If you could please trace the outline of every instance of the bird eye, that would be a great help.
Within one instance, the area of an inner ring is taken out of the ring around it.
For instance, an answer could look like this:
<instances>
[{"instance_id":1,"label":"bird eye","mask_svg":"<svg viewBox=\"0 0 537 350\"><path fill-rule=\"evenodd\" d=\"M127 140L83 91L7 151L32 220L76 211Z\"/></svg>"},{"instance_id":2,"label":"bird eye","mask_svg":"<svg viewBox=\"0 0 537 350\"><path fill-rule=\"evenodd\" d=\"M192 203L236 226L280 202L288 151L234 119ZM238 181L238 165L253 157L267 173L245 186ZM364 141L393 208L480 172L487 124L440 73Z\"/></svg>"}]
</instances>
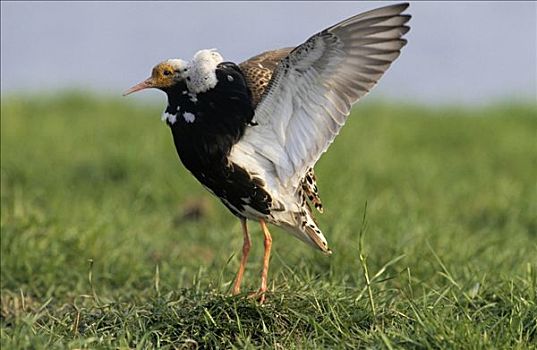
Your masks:
<instances>
[{"instance_id":1,"label":"bird eye","mask_svg":"<svg viewBox=\"0 0 537 350\"><path fill-rule=\"evenodd\" d=\"M164 70L163 74L166 76L168 76L172 74L173 73L169 70Z\"/></svg>"}]
</instances>

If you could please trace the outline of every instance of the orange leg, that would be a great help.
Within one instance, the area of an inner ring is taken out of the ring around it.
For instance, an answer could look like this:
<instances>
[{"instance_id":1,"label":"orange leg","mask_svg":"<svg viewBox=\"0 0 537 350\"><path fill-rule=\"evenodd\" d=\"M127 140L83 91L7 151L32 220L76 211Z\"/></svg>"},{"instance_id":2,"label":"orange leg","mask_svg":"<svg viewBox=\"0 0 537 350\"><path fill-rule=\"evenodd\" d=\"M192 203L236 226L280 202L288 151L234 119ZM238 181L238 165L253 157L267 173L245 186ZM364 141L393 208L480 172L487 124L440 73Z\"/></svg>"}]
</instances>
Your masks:
<instances>
[{"instance_id":1,"label":"orange leg","mask_svg":"<svg viewBox=\"0 0 537 350\"><path fill-rule=\"evenodd\" d=\"M240 293L240 288L244 273L245 268L247 261L251 245L250 237L248 232L247 223L246 219L241 219L241 224L243 232L244 237L242 251L242 255L240 264L239 268L233 287L233 295L236 295Z\"/></svg>"},{"instance_id":2,"label":"orange leg","mask_svg":"<svg viewBox=\"0 0 537 350\"><path fill-rule=\"evenodd\" d=\"M265 301L265 293L267 290L267 281L271 248L272 244L272 237L265 222L262 218L260 221L260 225L264 235L264 248L263 265L261 277L261 286L258 292L260 304Z\"/></svg>"}]
</instances>

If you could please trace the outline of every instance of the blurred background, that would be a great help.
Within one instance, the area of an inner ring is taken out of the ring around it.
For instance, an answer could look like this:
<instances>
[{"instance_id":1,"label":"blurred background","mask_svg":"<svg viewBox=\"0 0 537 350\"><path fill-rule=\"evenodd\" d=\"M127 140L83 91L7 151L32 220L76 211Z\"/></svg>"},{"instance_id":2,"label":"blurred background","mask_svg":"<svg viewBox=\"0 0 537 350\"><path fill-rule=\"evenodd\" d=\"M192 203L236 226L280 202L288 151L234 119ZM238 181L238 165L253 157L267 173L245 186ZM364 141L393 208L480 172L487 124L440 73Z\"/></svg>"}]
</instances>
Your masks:
<instances>
[{"instance_id":1,"label":"blurred background","mask_svg":"<svg viewBox=\"0 0 537 350\"><path fill-rule=\"evenodd\" d=\"M349 16L394 2L112 2L1 2L1 94L32 91L51 91L75 87L115 95L148 75L152 66L163 59L174 57L188 59L200 48L217 48L227 60L239 62L265 50L297 45L313 34ZM372 94L397 100L432 104L443 103L483 104L500 99L534 101L536 92L536 62L537 2L414 2L408 11L414 16L410 23L412 30L407 36L409 43L402 55ZM146 93L144 98L155 98L159 92Z\"/></svg>"},{"instance_id":2,"label":"blurred background","mask_svg":"<svg viewBox=\"0 0 537 350\"><path fill-rule=\"evenodd\" d=\"M266 50L298 45L314 33L353 15L388 4L379 2L1 2L0 263L0 347L5 349L52 348L146 348L182 345L202 348L259 346L263 348L334 348L344 344L350 348L417 347L424 348L530 348L535 342L537 199L536 2L416 2L406 11L413 15L406 48L369 96L358 104L333 145L314 167L325 212L317 217L334 253L329 259L277 228L272 228L274 241L269 283L276 291L273 308L254 309L253 303L222 297L228 293L238 267L242 239L240 223L180 165L168 126L158 120L165 106L165 94L155 90L123 98L121 92L147 77L155 63L171 57L188 59L201 48L217 48L227 60L239 62ZM256 290L263 250L258 224L250 223L253 246L243 291ZM359 244L365 215L367 223L363 247ZM368 278L361 252L367 257Z\"/></svg>"}]
</instances>

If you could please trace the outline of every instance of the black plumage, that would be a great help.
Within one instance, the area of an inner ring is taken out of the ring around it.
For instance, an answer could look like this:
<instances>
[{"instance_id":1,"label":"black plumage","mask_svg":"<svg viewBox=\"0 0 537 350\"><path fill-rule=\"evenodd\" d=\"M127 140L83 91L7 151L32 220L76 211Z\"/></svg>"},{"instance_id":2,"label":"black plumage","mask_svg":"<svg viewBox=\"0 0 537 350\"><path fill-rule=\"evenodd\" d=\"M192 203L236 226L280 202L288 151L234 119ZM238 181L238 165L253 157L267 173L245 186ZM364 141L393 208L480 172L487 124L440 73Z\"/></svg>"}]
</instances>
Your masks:
<instances>
[{"instance_id":1,"label":"black plumage","mask_svg":"<svg viewBox=\"0 0 537 350\"><path fill-rule=\"evenodd\" d=\"M407 42L403 37L408 31L409 15L403 14L409 4L397 4L369 11L346 19L314 35L297 47L269 51L253 57L238 66L224 60L216 50L199 50L189 62L178 59L163 61L153 68L151 77L129 89L125 95L148 88L157 88L166 92L169 100L165 116L172 133L177 152L182 162L199 181L222 201L241 221L244 240L240 265L233 287L233 293L238 295L250 248L250 239L246 219L259 221L264 237L264 250L260 289L257 294L262 302L265 297L272 239L266 223L277 225L298 238L327 254L331 253L328 244L313 215L310 204L322 212L323 208L318 193L313 167L335 138L349 116L352 105L371 90L397 57Z\"/></svg>"},{"instance_id":2,"label":"black plumage","mask_svg":"<svg viewBox=\"0 0 537 350\"><path fill-rule=\"evenodd\" d=\"M179 158L185 166L200 182L220 199L232 213L239 217L245 218L243 206L247 205L264 215L268 215L272 202L270 195L263 189L263 182L260 178L253 176L236 164L229 161L228 156L233 145L238 142L251 122L254 112L251 100L252 96L242 72L238 66L230 62L224 62L217 65L215 73L218 82L214 88L198 94L189 93L185 81L164 89L169 99L166 113L177 116L173 124L170 120L166 121L172 132L174 142ZM185 113L193 114L193 120L184 117Z\"/></svg>"}]
</instances>

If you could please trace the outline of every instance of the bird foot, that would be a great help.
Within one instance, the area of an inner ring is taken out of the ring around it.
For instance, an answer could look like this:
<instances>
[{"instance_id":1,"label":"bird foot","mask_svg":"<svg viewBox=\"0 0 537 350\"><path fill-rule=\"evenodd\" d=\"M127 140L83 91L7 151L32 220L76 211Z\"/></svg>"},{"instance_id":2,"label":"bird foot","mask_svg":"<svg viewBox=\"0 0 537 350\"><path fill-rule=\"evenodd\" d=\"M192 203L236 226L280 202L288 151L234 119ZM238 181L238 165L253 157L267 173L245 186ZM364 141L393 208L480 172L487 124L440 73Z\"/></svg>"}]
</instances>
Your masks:
<instances>
[{"instance_id":1,"label":"bird foot","mask_svg":"<svg viewBox=\"0 0 537 350\"><path fill-rule=\"evenodd\" d=\"M266 298L266 289L261 289L261 287L258 291L250 293L247 298L250 299L257 299L261 305L262 304L265 302Z\"/></svg>"}]
</instances>

